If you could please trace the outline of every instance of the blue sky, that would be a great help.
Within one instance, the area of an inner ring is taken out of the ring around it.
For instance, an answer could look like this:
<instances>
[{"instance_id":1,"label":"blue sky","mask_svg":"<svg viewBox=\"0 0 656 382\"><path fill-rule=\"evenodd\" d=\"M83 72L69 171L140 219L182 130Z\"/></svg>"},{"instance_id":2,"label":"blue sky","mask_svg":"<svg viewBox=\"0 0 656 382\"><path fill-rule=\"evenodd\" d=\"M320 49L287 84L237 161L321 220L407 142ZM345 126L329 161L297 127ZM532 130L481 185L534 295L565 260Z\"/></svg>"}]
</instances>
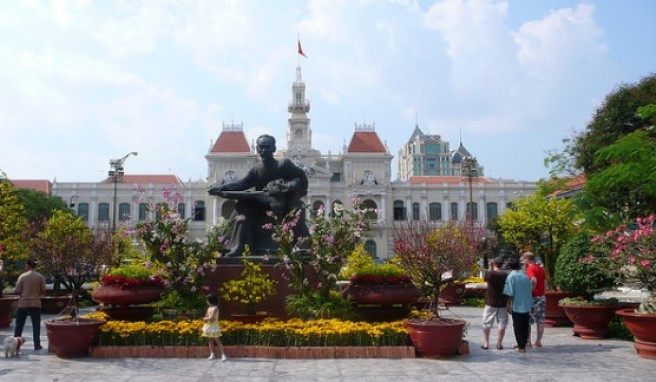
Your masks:
<instances>
[{"instance_id":1,"label":"blue sky","mask_svg":"<svg viewBox=\"0 0 656 382\"><path fill-rule=\"evenodd\" d=\"M410 0L220 1L0 1L0 169L13 179L46 179L62 181L100 181L106 176L110 161L134 150L140 154L125 161L127 174L174 173L186 181L204 179L207 175L206 153L226 122L242 123L249 140L268 132L284 143L293 78L298 59L296 47L298 34L308 59L300 58L309 100L314 147L325 153L338 153L349 140L356 123L375 124L376 131L395 157L417 123L425 133L439 134L456 149L460 139L485 168L488 177L533 180L549 175L542 162L547 151L561 148L561 140L584 128L606 95L621 83L634 83L655 71L656 2L649 0L617 1L472 0L414 1Z\"/></svg>"}]
</instances>

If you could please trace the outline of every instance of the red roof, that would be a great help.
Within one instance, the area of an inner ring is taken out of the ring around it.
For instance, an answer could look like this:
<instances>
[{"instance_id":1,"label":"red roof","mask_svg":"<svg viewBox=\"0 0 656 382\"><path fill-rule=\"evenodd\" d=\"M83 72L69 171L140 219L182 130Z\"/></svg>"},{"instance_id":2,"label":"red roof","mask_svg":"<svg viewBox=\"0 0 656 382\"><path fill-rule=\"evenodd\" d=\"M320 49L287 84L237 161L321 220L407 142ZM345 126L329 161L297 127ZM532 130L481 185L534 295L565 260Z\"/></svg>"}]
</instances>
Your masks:
<instances>
[{"instance_id":1,"label":"red roof","mask_svg":"<svg viewBox=\"0 0 656 382\"><path fill-rule=\"evenodd\" d=\"M356 131L353 135L350 143L348 147L347 152L356 153L354 152L367 153L386 153L387 151L385 147L382 143L380 139L375 131Z\"/></svg>"},{"instance_id":2,"label":"red roof","mask_svg":"<svg viewBox=\"0 0 656 382\"><path fill-rule=\"evenodd\" d=\"M169 174L155 174L135 175L131 175L125 174L122 179L119 183L132 184L175 184L182 185L183 183L177 175ZM111 177L100 182L103 184L112 183Z\"/></svg>"},{"instance_id":3,"label":"red roof","mask_svg":"<svg viewBox=\"0 0 656 382\"><path fill-rule=\"evenodd\" d=\"M250 149L243 131L222 131L217 140L213 146L210 152L219 153L234 153L238 152L245 153L249 153Z\"/></svg>"},{"instance_id":4,"label":"red roof","mask_svg":"<svg viewBox=\"0 0 656 382\"><path fill-rule=\"evenodd\" d=\"M562 187L562 189L552 192L548 197L556 196L557 197L568 194L573 194L579 191L583 190L586 183L586 177L584 173L582 173L568 180Z\"/></svg>"},{"instance_id":5,"label":"red roof","mask_svg":"<svg viewBox=\"0 0 656 382\"><path fill-rule=\"evenodd\" d=\"M18 179L20 180L9 180L16 188L23 189L28 189L43 192L49 195L51 194L52 187L52 183L48 180L39 179L29 180L24 179L24 180Z\"/></svg>"},{"instance_id":6,"label":"red roof","mask_svg":"<svg viewBox=\"0 0 656 382\"><path fill-rule=\"evenodd\" d=\"M469 183L469 177L455 176L413 176L409 178L409 183L414 184L439 184L446 183L450 184L463 183ZM472 177L472 183L494 183L490 179L480 176L482 177Z\"/></svg>"}]
</instances>

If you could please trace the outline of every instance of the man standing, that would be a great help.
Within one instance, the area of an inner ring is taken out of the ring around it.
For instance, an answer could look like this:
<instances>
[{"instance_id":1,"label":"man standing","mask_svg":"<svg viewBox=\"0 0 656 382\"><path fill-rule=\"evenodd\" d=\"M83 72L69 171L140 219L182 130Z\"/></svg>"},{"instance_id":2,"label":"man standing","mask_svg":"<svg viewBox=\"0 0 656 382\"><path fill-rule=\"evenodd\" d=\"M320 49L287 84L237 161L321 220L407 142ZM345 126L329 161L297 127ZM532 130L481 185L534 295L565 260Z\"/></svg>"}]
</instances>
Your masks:
<instances>
[{"instance_id":1,"label":"man standing","mask_svg":"<svg viewBox=\"0 0 656 382\"><path fill-rule=\"evenodd\" d=\"M41 297L45 295L46 291L45 279L39 272L35 271L36 263L30 259L26 263L26 271L19 276L15 289L15 291L19 296L17 307L16 321L14 333L14 337L21 337L27 316L30 316L33 329L33 335L34 349L39 350L42 348L40 342L41 308Z\"/></svg>"},{"instance_id":2,"label":"man standing","mask_svg":"<svg viewBox=\"0 0 656 382\"><path fill-rule=\"evenodd\" d=\"M531 293L532 289L531 281L524 272L520 271L520 261L515 258L510 261L510 265L511 272L506 279L503 294L510 297L510 303L512 314L514 335L517 342L516 351L524 353L530 330L529 318L533 302Z\"/></svg>"},{"instance_id":3,"label":"man standing","mask_svg":"<svg viewBox=\"0 0 656 382\"><path fill-rule=\"evenodd\" d=\"M537 335L534 346L538 347L542 347L542 339L544 331L544 327L546 306L546 299L545 295L546 279L544 268L537 264L536 265L535 256L530 252L525 252L522 258L523 263L525 267L527 276L530 278L532 285L533 308L532 309L530 319L530 324L536 324ZM531 346L531 330L529 326L528 346Z\"/></svg>"},{"instance_id":4,"label":"man standing","mask_svg":"<svg viewBox=\"0 0 656 382\"><path fill-rule=\"evenodd\" d=\"M507 273L500 269L502 262L502 258L496 258L491 260L490 265L490 270L485 273L484 279L487 283L487 287L485 295L485 306L483 314L483 331L484 341L481 348L487 350L489 346L489 341L490 333L495 321L498 323L498 335L496 349L503 350L502 344L508 322L508 313L506 308L507 302L507 297L503 294Z\"/></svg>"}]
</instances>

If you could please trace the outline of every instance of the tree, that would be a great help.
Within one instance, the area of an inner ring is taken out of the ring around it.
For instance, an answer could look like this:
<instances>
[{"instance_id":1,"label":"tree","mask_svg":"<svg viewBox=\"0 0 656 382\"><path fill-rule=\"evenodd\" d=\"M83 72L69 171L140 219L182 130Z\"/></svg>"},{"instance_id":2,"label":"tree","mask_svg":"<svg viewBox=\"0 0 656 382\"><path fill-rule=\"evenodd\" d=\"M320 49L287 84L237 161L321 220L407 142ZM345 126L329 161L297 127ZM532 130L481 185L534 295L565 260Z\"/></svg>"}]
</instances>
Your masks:
<instances>
[{"instance_id":1,"label":"tree","mask_svg":"<svg viewBox=\"0 0 656 382\"><path fill-rule=\"evenodd\" d=\"M25 210L25 215L28 222L33 222L42 220L44 218L50 218L54 212L59 210L64 211L68 211L68 206L59 196L50 196L43 192L26 189L18 189L17 192L18 197Z\"/></svg>"},{"instance_id":2,"label":"tree","mask_svg":"<svg viewBox=\"0 0 656 382\"><path fill-rule=\"evenodd\" d=\"M617 142L597 150L595 157L595 164L600 170L592 174L586 183L581 200L581 206L585 208L587 225L598 230L605 230L624 222L633 220L641 216L647 216L656 210L656 141L646 130L638 130L620 138Z\"/></svg>"},{"instance_id":3,"label":"tree","mask_svg":"<svg viewBox=\"0 0 656 382\"><path fill-rule=\"evenodd\" d=\"M591 121L583 132L573 139L571 151L575 159L576 167L585 171L586 175L590 176L599 171L603 170L603 164L596 161L596 154L598 150L614 143L621 137L641 129L646 130L652 138L656 137L656 133L653 129L647 130L648 126L654 126L655 115L647 118L635 112L640 108L656 103L656 73L644 78L636 84L622 84L605 98L604 102L596 111Z\"/></svg>"},{"instance_id":4,"label":"tree","mask_svg":"<svg viewBox=\"0 0 656 382\"><path fill-rule=\"evenodd\" d=\"M43 228L35 227L29 244L31 253L38 261L44 273L53 278L54 290L56 294L63 288L69 293L79 291L83 283L97 279L99 275L100 265L111 264L114 248L111 232L97 232L95 236L81 219L74 217L71 213L57 210L50 219L45 220Z\"/></svg>"},{"instance_id":5,"label":"tree","mask_svg":"<svg viewBox=\"0 0 656 382\"><path fill-rule=\"evenodd\" d=\"M540 190L538 193L516 201L512 209L499 216L499 226L501 234L507 243L515 244L521 250L531 250L542 259L549 284L553 286L554 267L561 248L578 229L575 223L577 219L577 213L570 199L547 198Z\"/></svg>"},{"instance_id":6,"label":"tree","mask_svg":"<svg viewBox=\"0 0 656 382\"><path fill-rule=\"evenodd\" d=\"M9 182L4 173L0 172L0 258L3 262L3 268L0 272L0 297L4 288L4 281L13 282L20 271L20 263L26 258L26 253L22 233L27 229L27 223L25 219L25 210L18 197L16 188Z\"/></svg>"}]
</instances>

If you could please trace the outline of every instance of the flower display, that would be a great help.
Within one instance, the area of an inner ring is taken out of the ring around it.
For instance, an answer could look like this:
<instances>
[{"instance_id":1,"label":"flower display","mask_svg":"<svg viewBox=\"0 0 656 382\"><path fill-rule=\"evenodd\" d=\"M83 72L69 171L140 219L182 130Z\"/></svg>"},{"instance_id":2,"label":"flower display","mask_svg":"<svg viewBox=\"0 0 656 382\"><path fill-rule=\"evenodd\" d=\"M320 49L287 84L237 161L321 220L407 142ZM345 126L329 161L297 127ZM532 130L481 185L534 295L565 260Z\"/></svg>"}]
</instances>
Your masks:
<instances>
[{"instance_id":1,"label":"flower display","mask_svg":"<svg viewBox=\"0 0 656 382\"><path fill-rule=\"evenodd\" d=\"M349 280L352 285L412 285L412 279L407 275L384 275L364 274L362 275L358 275L352 276Z\"/></svg>"},{"instance_id":2,"label":"flower display","mask_svg":"<svg viewBox=\"0 0 656 382\"><path fill-rule=\"evenodd\" d=\"M222 341L225 345L250 345L292 347L315 346L408 346L410 342L406 329L402 321L387 323L375 323L344 321L336 319L323 319L311 321L303 321L299 319L284 321L273 319L267 319L260 324L246 324L236 321L221 321ZM169 321L161 321L152 323L117 321L109 321L100 328L100 346L148 345L153 346L175 346L206 345L205 339L201 335L203 320L177 322Z\"/></svg>"},{"instance_id":3,"label":"flower display","mask_svg":"<svg viewBox=\"0 0 656 382\"><path fill-rule=\"evenodd\" d=\"M123 289L132 287L147 286L165 286L164 282L161 278L157 276L153 276L145 278L133 278L122 276L118 276L104 275L102 278L102 285L108 286L112 286L117 287Z\"/></svg>"},{"instance_id":4,"label":"flower display","mask_svg":"<svg viewBox=\"0 0 656 382\"><path fill-rule=\"evenodd\" d=\"M208 248L207 244L200 240L190 240L188 233L189 219L183 218L177 210L177 206L184 198L173 184L162 191L166 203L148 205L148 210L154 212L157 217L153 220L146 220L138 223L133 227L132 231L145 246L155 267L161 271L161 276L165 280L171 296L176 298L163 298L162 304L168 304L174 301L178 306L164 306L168 308L183 309L201 309L205 307L205 295L199 292L207 289L204 284L206 274L215 268L216 253ZM143 188L139 187L136 190L142 200L145 193Z\"/></svg>"},{"instance_id":5,"label":"flower display","mask_svg":"<svg viewBox=\"0 0 656 382\"><path fill-rule=\"evenodd\" d=\"M656 314L656 231L654 227L654 214L650 216L636 219L633 225L620 225L614 229L591 238L591 253L580 260L584 262L593 261L602 263L610 271L616 273L625 285L648 289L650 293L649 298L640 305L639 312L652 314Z\"/></svg>"},{"instance_id":6,"label":"flower display","mask_svg":"<svg viewBox=\"0 0 656 382\"><path fill-rule=\"evenodd\" d=\"M240 279L231 280L223 284L219 291L221 297L227 301L236 301L246 305L246 314L252 315L256 314L256 305L267 297L275 294L276 290L275 286L277 282L269 277L269 275L262 271L261 265L247 259L248 249L244 253L243 265L245 266Z\"/></svg>"}]
</instances>

